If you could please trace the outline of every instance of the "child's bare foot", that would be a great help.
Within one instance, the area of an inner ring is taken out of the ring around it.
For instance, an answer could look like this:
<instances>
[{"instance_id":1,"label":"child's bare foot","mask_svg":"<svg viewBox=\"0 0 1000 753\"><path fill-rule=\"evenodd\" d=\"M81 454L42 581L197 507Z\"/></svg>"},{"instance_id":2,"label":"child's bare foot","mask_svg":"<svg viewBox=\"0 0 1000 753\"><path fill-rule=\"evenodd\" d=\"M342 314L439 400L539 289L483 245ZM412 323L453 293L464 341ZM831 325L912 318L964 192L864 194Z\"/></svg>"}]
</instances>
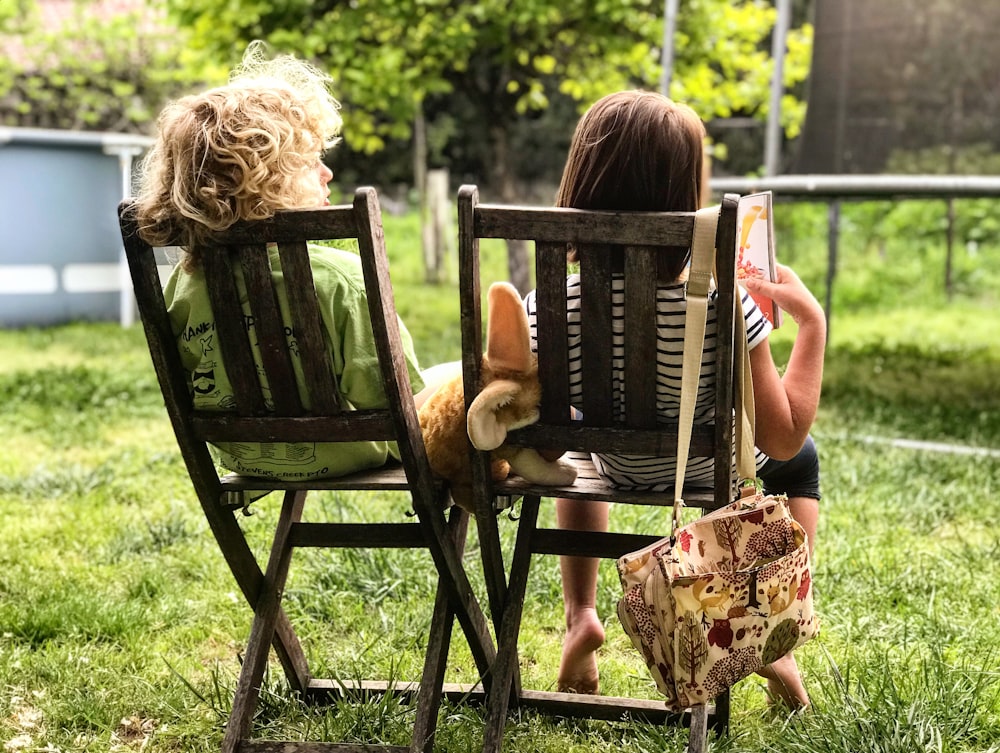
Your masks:
<instances>
[{"instance_id":1,"label":"child's bare foot","mask_svg":"<svg viewBox=\"0 0 1000 753\"><path fill-rule=\"evenodd\" d=\"M597 694L599 690L599 676L596 653L605 640L605 631L594 608L587 608L576 614L569 622L563 646L557 684L558 691L586 694Z\"/></svg>"},{"instance_id":2,"label":"child's bare foot","mask_svg":"<svg viewBox=\"0 0 1000 753\"><path fill-rule=\"evenodd\" d=\"M808 694L804 686L793 654L789 653L756 673L768 680L768 694L772 703L782 703L792 710L799 710L809 706L810 702Z\"/></svg>"}]
</instances>

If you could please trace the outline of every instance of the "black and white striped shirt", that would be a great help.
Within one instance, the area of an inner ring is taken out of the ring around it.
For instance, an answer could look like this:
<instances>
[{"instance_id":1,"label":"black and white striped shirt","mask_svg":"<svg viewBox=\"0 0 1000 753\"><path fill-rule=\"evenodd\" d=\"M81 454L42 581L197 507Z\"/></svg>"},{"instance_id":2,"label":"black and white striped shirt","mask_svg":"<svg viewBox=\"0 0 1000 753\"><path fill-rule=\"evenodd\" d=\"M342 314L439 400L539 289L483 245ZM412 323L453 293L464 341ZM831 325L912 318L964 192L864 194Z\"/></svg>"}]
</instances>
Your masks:
<instances>
[{"instance_id":1,"label":"black and white striped shirt","mask_svg":"<svg viewBox=\"0 0 1000 753\"><path fill-rule=\"evenodd\" d=\"M684 283L675 283L658 288L657 339L657 413L665 421L676 420L679 410L686 301ZM619 488L665 490L673 487L676 459L641 455L595 454L593 458L598 472L610 483ZM714 418L716 323L716 291L711 291L694 419L695 424L711 423ZM580 277L575 274L567 277L567 297L569 352L570 397L578 406L582 400L582 371L580 309ZM624 331L623 278L619 275L612 280L614 370L613 391L617 412L624 412L624 386L623 335ZM771 331L771 325L746 291L740 288L750 350L762 342ZM712 458L692 458L685 472L688 482L711 484L713 467ZM536 350L536 299L533 290L525 300L531 332L532 349ZM757 468L766 460L766 456L757 450Z\"/></svg>"}]
</instances>

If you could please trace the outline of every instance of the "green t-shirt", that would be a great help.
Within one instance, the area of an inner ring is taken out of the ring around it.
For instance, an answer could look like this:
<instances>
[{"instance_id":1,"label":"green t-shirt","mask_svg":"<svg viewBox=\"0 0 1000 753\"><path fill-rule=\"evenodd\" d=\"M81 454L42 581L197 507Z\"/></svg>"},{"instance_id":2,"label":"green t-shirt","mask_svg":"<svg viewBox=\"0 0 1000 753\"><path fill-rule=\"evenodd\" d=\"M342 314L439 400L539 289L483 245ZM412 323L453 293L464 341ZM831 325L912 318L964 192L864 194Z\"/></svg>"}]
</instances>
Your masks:
<instances>
[{"instance_id":1,"label":"green t-shirt","mask_svg":"<svg viewBox=\"0 0 1000 753\"><path fill-rule=\"evenodd\" d=\"M342 397L354 409L383 408L387 403L377 357L360 260L356 254L328 247L310 247L311 268L320 303L321 315ZM167 308L197 410L231 410L234 406L233 393L217 343L215 326L203 273L199 269L190 275L178 267L173 270L164 291ZM213 448L218 463L225 468L243 474L288 480L333 477L384 464L389 456L399 459L396 444L381 441L342 443L220 443ZM400 321L401 339L414 394L424 387L410 335ZM284 321L291 322L277 250L269 254ZM249 327L253 327L245 288L239 283ZM303 371L292 346L293 365L301 385ZM271 397L262 377L265 401ZM254 352L260 372L260 358L255 346ZM295 339L289 328L289 343Z\"/></svg>"}]
</instances>

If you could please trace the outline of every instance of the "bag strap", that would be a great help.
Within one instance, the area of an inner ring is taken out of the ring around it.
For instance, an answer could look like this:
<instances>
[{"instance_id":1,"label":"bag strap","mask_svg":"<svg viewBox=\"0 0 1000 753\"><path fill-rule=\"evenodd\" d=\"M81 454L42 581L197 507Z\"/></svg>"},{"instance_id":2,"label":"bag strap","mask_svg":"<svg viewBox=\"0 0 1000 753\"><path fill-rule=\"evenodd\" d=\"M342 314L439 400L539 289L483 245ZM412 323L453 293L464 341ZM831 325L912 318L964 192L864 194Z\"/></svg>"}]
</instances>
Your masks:
<instances>
[{"instance_id":1,"label":"bag strap","mask_svg":"<svg viewBox=\"0 0 1000 753\"><path fill-rule=\"evenodd\" d=\"M704 344L709 295L715 262L717 227L721 207L716 206L701 209L696 212L689 274L687 285L684 344L677 449L673 514L673 535L680 526L681 509L684 505L682 493L692 430ZM734 358L737 375L736 424L736 465L740 478L752 478L756 475L754 441L754 403L745 324L738 285L735 291L736 301L734 344Z\"/></svg>"},{"instance_id":2,"label":"bag strap","mask_svg":"<svg viewBox=\"0 0 1000 753\"><path fill-rule=\"evenodd\" d=\"M735 285L734 365L736 374L735 420L736 466L739 480L754 479L756 475L755 420L755 404L745 318L739 286Z\"/></svg>"},{"instance_id":3,"label":"bag strap","mask_svg":"<svg viewBox=\"0 0 1000 753\"><path fill-rule=\"evenodd\" d=\"M720 206L699 209L695 214L690 266L686 289L686 306L680 404L678 423L677 455L676 460L672 536L680 526L680 517L683 506L683 488L692 429L705 333L710 285L715 258L716 235Z\"/></svg>"}]
</instances>

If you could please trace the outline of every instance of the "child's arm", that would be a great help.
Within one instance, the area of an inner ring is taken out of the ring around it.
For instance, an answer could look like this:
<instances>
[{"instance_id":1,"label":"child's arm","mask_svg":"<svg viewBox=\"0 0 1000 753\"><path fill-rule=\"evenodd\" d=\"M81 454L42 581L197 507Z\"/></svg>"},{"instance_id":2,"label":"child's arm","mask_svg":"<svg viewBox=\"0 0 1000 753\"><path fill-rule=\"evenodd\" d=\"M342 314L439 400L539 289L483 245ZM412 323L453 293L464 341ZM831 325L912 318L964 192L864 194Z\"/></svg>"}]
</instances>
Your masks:
<instances>
[{"instance_id":1,"label":"child's arm","mask_svg":"<svg viewBox=\"0 0 1000 753\"><path fill-rule=\"evenodd\" d=\"M826 321L823 309L794 272L785 265L777 265L775 283L750 277L742 281L748 290L771 297L799 327L784 376L779 375L766 340L751 351L750 357L756 409L756 443L759 448L775 459L791 459L802 446L815 418L820 396L826 336Z\"/></svg>"}]
</instances>

